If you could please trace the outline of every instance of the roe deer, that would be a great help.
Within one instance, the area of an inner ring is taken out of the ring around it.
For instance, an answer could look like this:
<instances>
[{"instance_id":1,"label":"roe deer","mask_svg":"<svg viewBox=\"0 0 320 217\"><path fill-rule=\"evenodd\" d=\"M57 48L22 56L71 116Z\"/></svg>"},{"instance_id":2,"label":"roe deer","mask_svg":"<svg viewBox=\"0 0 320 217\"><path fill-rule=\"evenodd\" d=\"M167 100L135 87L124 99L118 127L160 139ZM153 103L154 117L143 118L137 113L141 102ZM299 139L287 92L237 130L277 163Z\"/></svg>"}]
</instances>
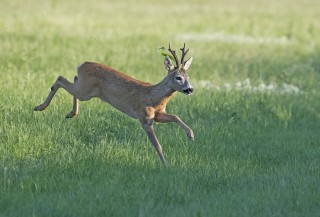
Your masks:
<instances>
[{"instance_id":1,"label":"roe deer","mask_svg":"<svg viewBox=\"0 0 320 217\"><path fill-rule=\"evenodd\" d=\"M186 72L192 61L192 56L186 61L183 60L190 49L185 50L185 45L180 49L182 53L181 61L179 62L176 52L172 50L169 43L169 50L175 60L176 66L175 66L168 55L165 56L164 65L168 72L165 78L159 83L154 85L134 79L112 68L101 64L89 62L85 62L78 67L78 75L74 77L74 83L70 83L66 78L59 76L53 86L46 100L41 104L33 109L36 111L41 111L48 107L57 90L61 87L73 95L73 109L65 118L71 118L78 114L78 106L79 100L83 101L91 99L93 97L97 97L110 104L117 109L133 118L138 119L157 152L162 162L165 163L165 159L161 147L153 129L153 121L164 123L171 122L175 122L185 130L189 139L194 140L194 136L193 132L178 116L166 113L165 109L168 102L176 91L189 95L193 93L193 88L189 82L189 77Z\"/></svg>"}]
</instances>

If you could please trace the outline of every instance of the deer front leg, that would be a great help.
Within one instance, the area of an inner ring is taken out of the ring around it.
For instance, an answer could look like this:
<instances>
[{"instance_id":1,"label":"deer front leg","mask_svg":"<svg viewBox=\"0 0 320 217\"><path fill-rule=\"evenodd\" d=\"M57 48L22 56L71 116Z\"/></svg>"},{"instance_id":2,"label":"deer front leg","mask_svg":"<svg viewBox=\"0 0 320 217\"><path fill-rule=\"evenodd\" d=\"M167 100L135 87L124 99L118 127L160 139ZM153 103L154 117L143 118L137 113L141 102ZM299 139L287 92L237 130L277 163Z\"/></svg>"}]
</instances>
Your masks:
<instances>
[{"instance_id":1,"label":"deer front leg","mask_svg":"<svg viewBox=\"0 0 320 217\"><path fill-rule=\"evenodd\" d=\"M148 119L150 120L142 120L140 121L142 126L146 133L149 139L153 145L159 156L162 163L166 164L166 161L163 154L161 145L160 144L155 134L152 124L152 120Z\"/></svg>"},{"instance_id":2,"label":"deer front leg","mask_svg":"<svg viewBox=\"0 0 320 217\"><path fill-rule=\"evenodd\" d=\"M176 123L186 131L188 138L194 141L194 134L192 130L181 120L178 116L165 113L156 113L154 121L162 123L174 122Z\"/></svg>"}]
</instances>

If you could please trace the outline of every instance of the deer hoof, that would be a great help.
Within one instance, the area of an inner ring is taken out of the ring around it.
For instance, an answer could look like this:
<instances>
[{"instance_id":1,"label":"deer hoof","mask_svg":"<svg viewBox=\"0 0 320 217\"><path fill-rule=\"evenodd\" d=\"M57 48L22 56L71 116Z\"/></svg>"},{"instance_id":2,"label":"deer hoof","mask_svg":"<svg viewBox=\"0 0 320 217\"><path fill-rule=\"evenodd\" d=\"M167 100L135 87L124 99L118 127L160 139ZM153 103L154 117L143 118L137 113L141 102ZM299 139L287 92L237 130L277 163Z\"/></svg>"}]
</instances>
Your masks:
<instances>
[{"instance_id":1,"label":"deer hoof","mask_svg":"<svg viewBox=\"0 0 320 217\"><path fill-rule=\"evenodd\" d=\"M47 106L43 106L42 104L40 105L35 107L34 110L35 111L43 111L46 107Z\"/></svg>"},{"instance_id":2,"label":"deer hoof","mask_svg":"<svg viewBox=\"0 0 320 217\"><path fill-rule=\"evenodd\" d=\"M162 160L161 161L164 166L167 166L168 165L167 162L164 157L160 159Z\"/></svg>"},{"instance_id":3,"label":"deer hoof","mask_svg":"<svg viewBox=\"0 0 320 217\"><path fill-rule=\"evenodd\" d=\"M76 116L77 114L73 112L71 112L67 114L66 117L67 118L72 118Z\"/></svg>"},{"instance_id":4,"label":"deer hoof","mask_svg":"<svg viewBox=\"0 0 320 217\"><path fill-rule=\"evenodd\" d=\"M188 138L193 141L194 141L194 134L192 130L190 129L189 133L188 131L187 134Z\"/></svg>"}]
</instances>

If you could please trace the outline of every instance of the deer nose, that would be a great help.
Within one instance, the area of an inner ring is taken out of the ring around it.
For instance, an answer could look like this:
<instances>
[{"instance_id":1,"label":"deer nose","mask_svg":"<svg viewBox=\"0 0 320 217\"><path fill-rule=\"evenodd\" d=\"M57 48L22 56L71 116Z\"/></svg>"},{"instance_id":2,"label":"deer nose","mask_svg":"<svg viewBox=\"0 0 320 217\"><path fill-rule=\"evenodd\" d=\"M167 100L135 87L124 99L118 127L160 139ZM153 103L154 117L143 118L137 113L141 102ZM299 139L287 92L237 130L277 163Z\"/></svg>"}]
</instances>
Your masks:
<instances>
[{"instance_id":1,"label":"deer nose","mask_svg":"<svg viewBox=\"0 0 320 217\"><path fill-rule=\"evenodd\" d=\"M188 88L182 91L184 92L184 93L188 95L193 93L194 89L191 87L189 88Z\"/></svg>"}]
</instances>

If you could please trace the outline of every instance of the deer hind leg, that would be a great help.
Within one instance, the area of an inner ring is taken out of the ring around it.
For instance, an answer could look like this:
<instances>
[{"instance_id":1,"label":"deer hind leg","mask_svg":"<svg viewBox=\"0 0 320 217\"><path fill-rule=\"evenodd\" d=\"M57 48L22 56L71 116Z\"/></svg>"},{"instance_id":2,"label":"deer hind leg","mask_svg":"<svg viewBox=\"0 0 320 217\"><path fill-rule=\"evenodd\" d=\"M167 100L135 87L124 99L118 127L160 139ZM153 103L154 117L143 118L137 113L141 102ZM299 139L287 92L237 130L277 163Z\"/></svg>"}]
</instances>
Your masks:
<instances>
[{"instance_id":1,"label":"deer hind leg","mask_svg":"<svg viewBox=\"0 0 320 217\"><path fill-rule=\"evenodd\" d=\"M39 105L34 108L35 111L41 111L47 108L49 105L52 99L56 93L59 88L61 87L68 91L70 94L75 95L75 91L74 84L70 83L67 79L60 75L54 84L51 88L51 90L47 98L43 103ZM76 107L77 109L77 106Z\"/></svg>"},{"instance_id":2,"label":"deer hind leg","mask_svg":"<svg viewBox=\"0 0 320 217\"><path fill-rule=\"evenodd\" d=\"M156 113L155 117L155 121L158 122L163 123L174 122L176 123L185 130L187 135L190 140L194 141L194 134L192 130L181 120L178 116L165 113Z\"/></svg>"},{"instance_id":3,"label":"deer hind leg","mask_svg":"<svg viewBox=\"0 0 320 217\"><path fill-rule=\"evenodd\" d=\"M67 118L71 118L75 117L78 113L79 100L75 97L73 97L73 107L72 111L67 114L66 117Z\"/></svg>"},{"instance_id":4,"label":"deer hind leg","mask_svg":"<svg viewBox=\"0 0 320 217\"><path fill-rule=\"evenodd\" d=\"M66 115L66 118L72 118L78 114L79 102L78 97L77 99L74 95L73 100L73 108L71 112ZM75 84L78 78L76 75L74 78L74 82Z\"/></svg>"}]
</instances>

